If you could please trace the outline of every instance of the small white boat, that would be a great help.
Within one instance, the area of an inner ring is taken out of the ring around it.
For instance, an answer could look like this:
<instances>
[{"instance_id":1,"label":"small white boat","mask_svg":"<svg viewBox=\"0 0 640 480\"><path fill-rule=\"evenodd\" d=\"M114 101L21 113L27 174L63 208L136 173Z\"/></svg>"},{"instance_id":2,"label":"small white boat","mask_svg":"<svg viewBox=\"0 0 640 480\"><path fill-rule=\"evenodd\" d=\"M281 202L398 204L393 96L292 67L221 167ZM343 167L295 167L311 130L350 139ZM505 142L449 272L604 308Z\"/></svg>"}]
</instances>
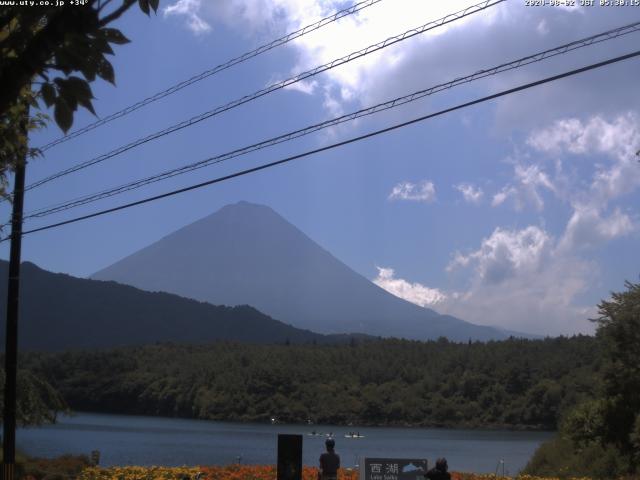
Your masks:
<instances>
[{"instance_id":1,"label":"small white boat","mask_svg":"<svg viewBox=\"0 0 640 480\"><path fill-rule=\"evenodd\" d=\"M346 438L357 439L366 437L364 435L349 433L350 434L345 434L344 437Z\"/></svg>"}]
</instances>

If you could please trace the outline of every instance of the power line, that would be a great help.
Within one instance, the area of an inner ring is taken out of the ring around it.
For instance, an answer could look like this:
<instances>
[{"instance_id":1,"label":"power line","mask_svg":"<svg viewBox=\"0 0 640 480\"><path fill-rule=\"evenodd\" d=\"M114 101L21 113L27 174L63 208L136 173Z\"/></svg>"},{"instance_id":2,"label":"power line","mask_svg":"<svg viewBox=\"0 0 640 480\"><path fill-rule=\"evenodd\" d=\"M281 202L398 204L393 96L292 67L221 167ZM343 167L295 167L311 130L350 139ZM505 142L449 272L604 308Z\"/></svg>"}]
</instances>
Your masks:
<instances>
[{"instance_id":1,"label":"power line","mask_svg":"<svg viewBox=\"0 0 640 480\"><path fill-rule=\"evenodd\" d=\"M617 38L627 34L640 31L640 21L600 33L506 63L440 84L360 110L266 140L238 149L163 172L158 174L105 190L27 213L24 218L39 218L117 195L163 180L215 164L307 135L317 131L400 106L453 87L551 58L581 48Z\"/></svg>"},{"instance_id":2,"label":"power line","mask_svg":"<svg viewBox=\"0 0 640 480\"><path fill-rule=\"evenodd\" d=\"M423 25L357 51L279 82L273 84L252 94L245 96L157 132L136 140L109 152L59 172L27 186L26 191L61 177L101 162L125 152L148 142L191 126L209 118L261 97L272 92L293 84L387 47L394 44L438 27L455 21L501 3L506 0L487 0Z\"/></svg>"},{"instance_id":3,"label":"power line","mask_svg":"<svg viewBox=\"0 0 640 480\"><path fill-rule=\"evenodd\" d=\"M640 50L610 59L522 85L452 107L429 114L346 140L272 162L216 178L186 187L107 209L29 230L22 233L24 235L51 229L122 210L207 186L249 174L296 160L309 156L376 136L458 110L521 91L609 65L635 57L640 56ZM6 241L9 237L4 237L0 242Z\"/></svg>"},{"instance_id":4,"label":"power line","mask_svg":"<svg viewBox=\"0 0 640 480\"><path fill-rule=\"evenodd\" d=\"M501 3L507 0L485 0L480 3L441 18L387 39L302 73L283 81L275 83L250 95L245 96L179 123L117 148L109 152L59 172L27 186L24 190L30 190L56 179L96 164L118 155L156 139L194 125L202 121L256 99L275 91L352 61L392 45L441 26L482 11Z\"/></svg>"},{"instance_id":5,"label":"power line","mask_svg":"<svg viewBox=\"0 0 640 480\"><path fill-rule=\"evenodd\" d=\"M184 88L248 60L261 54L283 45L332 23L342 18L360 11L383 0L365 0L337 12L318 21L270 42L219 65L172 86L123 109L107 116L46 144L38 149L43 152L55 146L68 141L119 118L123 117L141 108L168 96Z\"/></svg>"}]
</instances>

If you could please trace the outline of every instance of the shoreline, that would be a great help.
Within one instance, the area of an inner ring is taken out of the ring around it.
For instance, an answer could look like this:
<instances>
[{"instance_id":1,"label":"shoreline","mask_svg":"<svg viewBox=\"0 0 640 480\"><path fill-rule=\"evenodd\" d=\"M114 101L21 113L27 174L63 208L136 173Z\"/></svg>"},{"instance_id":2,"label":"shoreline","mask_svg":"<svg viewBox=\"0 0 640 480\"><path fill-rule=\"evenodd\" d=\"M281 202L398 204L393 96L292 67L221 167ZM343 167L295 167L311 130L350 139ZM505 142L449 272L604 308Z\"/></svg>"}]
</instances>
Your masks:
<instances>
[{"instance_id":1,"label":"shoreline","mask_svg":"<svg viewBox=\"0 0 640 480\"><path fill-rule=\"evenodd\" d=\"M51 425L38 429L25 429L18 433L19 447L29 455L52 458L67 453L86 454L97 449L101 454L101 465L224 465L237 462L239 456L242 464L262 465L274 462L277 456L277 434L303 434L303 465L315 466L319 455L323 451L327 432L332 432L345 467L354 467L362 456L380 458L389 457L427 458L431 461L440 456L447 457L452 468L462 471L493 472L499 460L504 459L511 473L519 471L527 464L537 447L553 435L547 432L530 432L417 428L409 428L290 424L253 424L230 422L204 421L149 416L117 415L84 412L72 417L60 417L57 425ZM363 438L343 438L346 433L356 430ZM306 435L314 429L323 435Z\"/></svg>"},{"instance_id":2,"label":"shoreline","mask_svg":"<svg viewBox=\"0 0 640 480\"><path fill-rule=\"evenodd\" d=\"M376 428L396 428L419 429L448 430L467 430L481 432L509 431L516 432L524 432L557 433L557 430L549 429L543 426L537 426L502 424L479 425L471 424L452 424L426 423L422 424L400 423L383 423L369 424L365 423L353 424L323 424L299 422L277 422L273 423L268 420L262 420L216 419L192 417L159 415L113 411L72 410L68 413L59 414L58 417L67 416L72 417L78 414L112 415L156 419L169 419L224 423L238 425L260 425L307 426L309 431L321 428L337 427L341 429Z\"/></svg>"}]
</instances>

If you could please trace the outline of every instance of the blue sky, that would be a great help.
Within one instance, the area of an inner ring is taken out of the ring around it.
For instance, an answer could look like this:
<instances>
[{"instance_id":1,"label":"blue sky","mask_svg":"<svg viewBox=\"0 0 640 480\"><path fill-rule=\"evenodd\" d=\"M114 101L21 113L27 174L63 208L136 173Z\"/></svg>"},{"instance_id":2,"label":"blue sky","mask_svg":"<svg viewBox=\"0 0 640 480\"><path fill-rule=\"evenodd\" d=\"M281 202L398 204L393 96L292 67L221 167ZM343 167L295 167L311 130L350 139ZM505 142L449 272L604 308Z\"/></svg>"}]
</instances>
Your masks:
<instances>
[{"instance_id":1,"label":"blue sky","mask_svg":"<svg viewBox=\"0 0 640 480\"><path fill-rule=\"evenodd\" d=\"M639 232L640 168L635 152L640 149L640 96L637 89L640 61L636 59L473 107L293 163L136 208L25 237L22 257L52 271L86 276L229 203L245 200L270 206L353 269L400 297L470 321L540 334L591 332L596 303L640 274ZM214 155L621 25L640 20L640 7L526 7L522 1L510 0L497 7L322 74L296 87L282 90L27 193L26 212ZM281 0L163 1L158 16L149 18L133 10L117 25L133 42L117 49L114 59L117 88L99 81L93 85L97 115L108 114L350 4L343 1ZM278 81L472 4L464 1L383 0L357 14L205 80L133 114L52 149L28 166L27 184ZM397 109L162 182L85 207L27 223L28 229L152 195L344 139L552 74L633 51L639 45L640 32L544 62L459 87ZM31 137L35 147L61 135L53 125ZM75 118L75 128L93 121L92 115L81 111ZM1 246L3 259L9 257L6 243ZM6 203L0 213L8 219Z\"/></svg>"}]
</instances>

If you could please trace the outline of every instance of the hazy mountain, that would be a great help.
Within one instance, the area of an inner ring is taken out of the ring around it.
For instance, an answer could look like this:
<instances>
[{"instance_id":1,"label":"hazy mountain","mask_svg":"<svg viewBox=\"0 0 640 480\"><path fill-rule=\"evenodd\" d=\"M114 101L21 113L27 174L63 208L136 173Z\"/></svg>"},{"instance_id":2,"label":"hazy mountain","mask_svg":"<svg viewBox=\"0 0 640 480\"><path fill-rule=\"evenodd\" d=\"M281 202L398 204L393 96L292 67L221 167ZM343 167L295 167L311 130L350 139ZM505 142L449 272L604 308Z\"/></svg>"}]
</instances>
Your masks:
<instances>
[{"instance_id":1,"label":"hazy mountain","mask_svg":"<svg viewBox=\"0 0 640 480\"><path fill-rule=\"evenodd\" d=\"M19 341L21 349L35 350L87 349L130 345L151 344L157 342L190 343L205 343L217 340L227 340L256 343L281 343L288 340L293 343L330 343L350 340L345 337L329 337L298 329L277 321L246 305L234 307L216 306L166 293L151 293L133 287L110 282L82 279L63 274L53 274L25 261L22 265L21 298L19 324ZM7 261L0 261L0 313L5 319L8 265ZM5 327L0 329L0 344L4 350Z\"/></svg>"},{"instance_id":2,"label":"hazy mountain","mask_svg":"<svg viewBox=\"0 0 640 480\"><path fill-rule=\"evenodd\" d=\"M151 291L164 291L216 304L233 305L248 304L272 316L297 327L324 333L360 332L372 335L425 339L445 336L452 340L485 339L501 339L509 336L498 329L470 324L459 319L417 306L390 294L355 272L334 257L269 207L242 202L228 206L165 237L153 244L96 273L93 278L121 282Z\"/></svg>"}]
</instances>

